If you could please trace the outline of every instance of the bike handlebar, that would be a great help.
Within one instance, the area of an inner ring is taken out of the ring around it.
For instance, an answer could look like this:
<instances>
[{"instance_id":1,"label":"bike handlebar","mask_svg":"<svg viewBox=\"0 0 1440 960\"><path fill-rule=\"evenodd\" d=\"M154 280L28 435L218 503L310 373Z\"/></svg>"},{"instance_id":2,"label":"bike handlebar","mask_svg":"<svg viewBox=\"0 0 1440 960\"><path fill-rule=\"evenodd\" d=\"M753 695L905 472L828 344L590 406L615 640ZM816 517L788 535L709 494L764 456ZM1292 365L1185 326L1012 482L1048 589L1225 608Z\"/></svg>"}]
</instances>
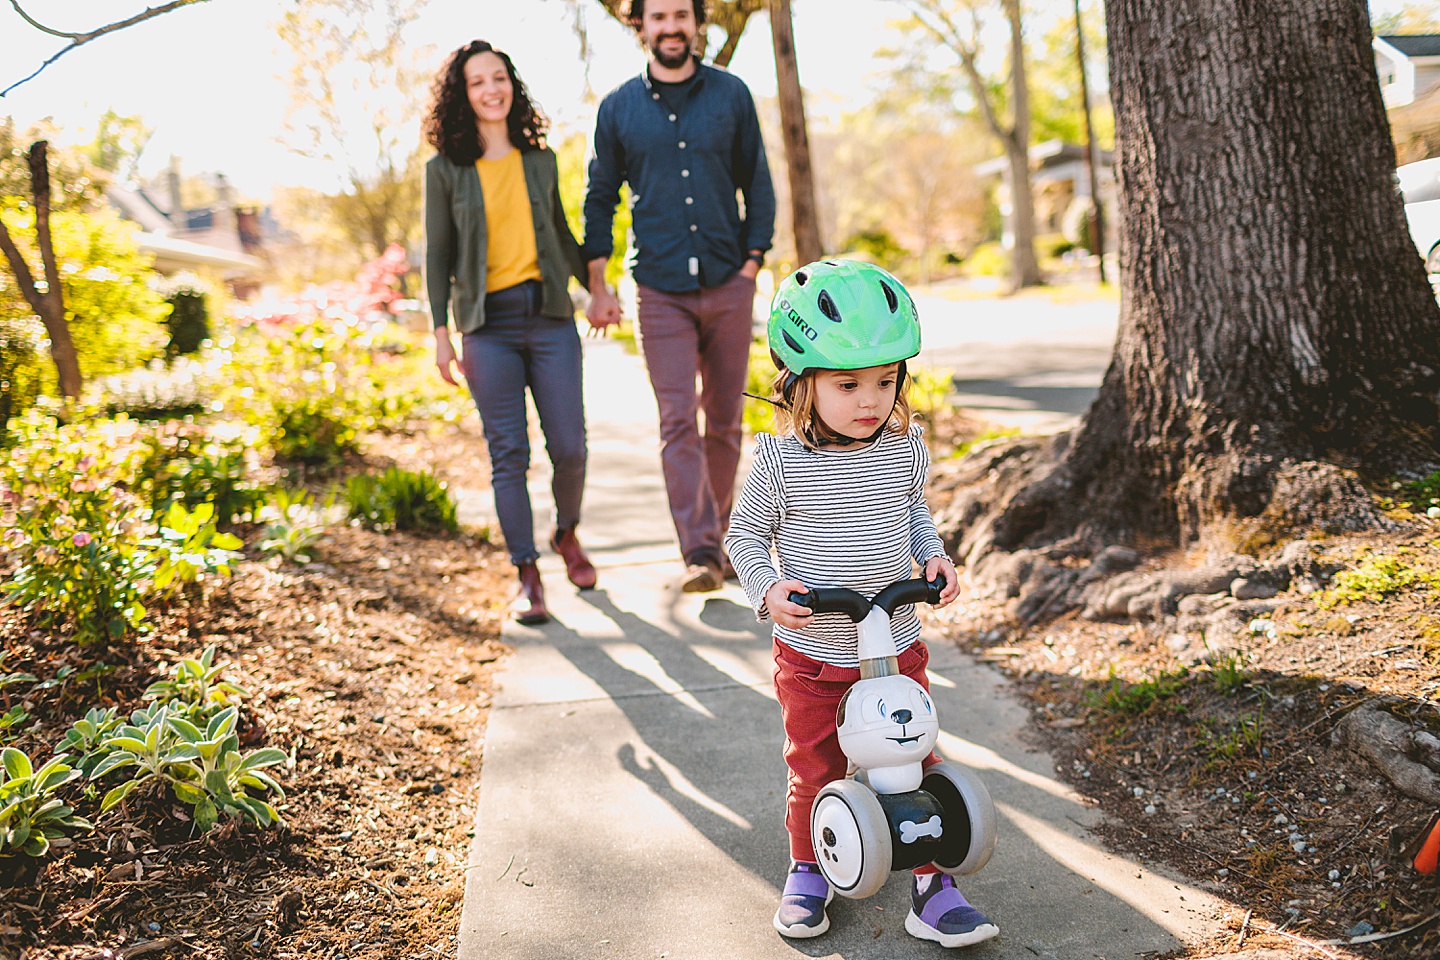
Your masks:
<instances>
[{"instance_id":1,"label":"bike handlebar","mask_svg":"<svg viewBox=\"0 0 1440 960\"><path fill-rule=\"evenodd\" d=\"M917 578L898 581L882 589L873 599L849 588L831 587L813 588L806 592L793 591L788 595L791 602L808 607L816 613L833 612L843 613L856 623L864 619L873 607L879 607L890 617L900 605L924 602L935 604L939 602L941 593L947 584L943 572L933 581Z\"/></svg>"}]
</instances>

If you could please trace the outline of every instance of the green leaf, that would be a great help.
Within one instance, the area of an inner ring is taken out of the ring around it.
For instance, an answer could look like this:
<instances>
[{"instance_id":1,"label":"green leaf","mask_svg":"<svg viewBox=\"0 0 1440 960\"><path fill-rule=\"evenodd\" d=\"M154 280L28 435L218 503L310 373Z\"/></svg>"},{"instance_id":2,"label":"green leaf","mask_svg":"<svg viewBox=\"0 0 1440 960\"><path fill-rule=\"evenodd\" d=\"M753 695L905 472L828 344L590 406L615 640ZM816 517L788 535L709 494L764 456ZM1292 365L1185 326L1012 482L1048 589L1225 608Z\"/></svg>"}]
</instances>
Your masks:
<instances>
[{"instance_id":1,"label":"green leaf","mask_svg":"<svg viewBox=\"0 0 1440 960\"><path fill-rule=\"evenodd\" d=\"M18 780L30 777L34 771L28 756L19 750L12 747L6 747L0 754L0 763L11 780Z\"/></svg>"},{"instance_id":2,"label":"green leaf","mask_svg":"<svg viewBox=\"0 0 1440 960\"><path fill-rule=\"evenodd\" d=\"M217 770L212 770L205 776L205 788L210 795L227 800L231 799L233 795L224 772Z\"/></svg>"},{"instance_id":3,"label":"green leaf","mask_svg":"<svg viewBox=\"0 0 1440 960\"><path fill-rule=\"evenodd\" d=\"M149 749L146 739L138 739L129 735L112 737L104 742L109 746L137 754L148 753Z\"/></svg>"},{"instance_id":4,"label":"green leaf","mask_svg":"<svg viewBox=\"0 0 1440 960\"><path fill-rule=\"evenodd\" d=\"M100 778L112 771L138 762L138 758L128 751L118 751L105 757L90 774L90 779L95 780Z\"/></svg>"},{"instance_id":5,"label":"green leaf","mask_svg":"<svg viewBox=\"0 0 1440 960\"><path fill-rule=\"evenodd\" d=\"M175 796L182 801L193 806L206 797L205 793L200 789L186 782L180 781L173 781L171 785Z\"/></svg>"},{"instance_id":6,"label":"green leaf","mask_svg":"<svg viewBox=\"0 0 1440 960\"><path fill-rule=\"evenodd\" d=\"M141 782L137 779L131 779L107 792L101 804L101 813L107 812L126 798L131 791Z\"/></svg>"},{"instance_id":7,"label":"green leaf","mask_svg":"<svg viewBox=\"0 0 1440 960\"><path fill-rule=\"evenodd\" d=\"M288 759L288 755L283 751L277 748L263 748L252 752L244 757L238 768L239 772L245 772L257 770L279 763L283 763Z\"/></svg>"},{"instance_id":8,"label":"green leaf","mask_svg":"<svg viewBox=\"0 0 1440 960\"><path fill-rule=\"evenodd\" d=\"M194 743L203 739L203 735L199 728L188 720L178 717L170 717L168 721L171 727L187 742Z\"/></svg>"},{"instance_id":9,"label":"green leaf","mask_svg":"<svg viewBox=\"0 0 1440 960\"><path fill-rule=\"evenodd\" d=\"M207 797L203 797L194 807L194 817L197 828L202 832L207 832L214 824L218 817L218 812L213 802Z\"/></svg>"},{"instance_id":10,"label":"green leaf","mask_svg":"<svg viewBox=\"0 0 1440 960\"><path fill-rule=\"evenodd\" d=\"M42 834L35 834L29 838L28 842L24 843L21 847L22 851L28 855L37 858L44 856L48 852L50 845L49 840Z\"/></svg>"},{"instance_id":11,"label":"green leaf","mask_svg":"<svg viewBox=\"0 0 1440 960\"><path fill-rule=\"evenodd\" d=\"M220 549L237 551L243 548L244 544L242 540L233 534L227 533L217 533L213 540L212 544Z\"/></svg>"}]
</instances>

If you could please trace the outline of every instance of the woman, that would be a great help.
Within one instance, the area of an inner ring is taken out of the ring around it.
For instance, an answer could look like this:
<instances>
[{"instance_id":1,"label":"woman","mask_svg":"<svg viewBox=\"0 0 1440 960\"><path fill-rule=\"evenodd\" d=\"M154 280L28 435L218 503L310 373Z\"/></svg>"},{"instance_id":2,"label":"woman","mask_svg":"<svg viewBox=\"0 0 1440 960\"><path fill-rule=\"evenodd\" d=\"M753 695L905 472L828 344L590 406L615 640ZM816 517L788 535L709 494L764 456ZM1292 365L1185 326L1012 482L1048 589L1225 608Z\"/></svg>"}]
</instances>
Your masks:
<instances>
[{"instance_id":1,"label":"woman","mask_svg":"<svg viewBox=\"0 0 1440 960\"><path fill-rule=\"evenodd\" d=\"M581 348L567 285L571 275L586 285L587 274L560 202L556 156L543 144L548 122L531 100L509 57L484 41L473 41L453 53L436 81L424 135L439 153L425 167L426 282L434 321L437 367L447 383L456 384L452 369L457 360L447 318L451 310L462 339L460 366L481 416L492 465L492 485L501 528L520 581L514 615L523 624L548 621L526 481L530 453L525 393L528 386L538 412L553 470L552 490L558 518L551 545L564 559L569 580L582 590L594 587L598 575L577 540L587 455L581 383Z\"/></svg>"}]
</instances>

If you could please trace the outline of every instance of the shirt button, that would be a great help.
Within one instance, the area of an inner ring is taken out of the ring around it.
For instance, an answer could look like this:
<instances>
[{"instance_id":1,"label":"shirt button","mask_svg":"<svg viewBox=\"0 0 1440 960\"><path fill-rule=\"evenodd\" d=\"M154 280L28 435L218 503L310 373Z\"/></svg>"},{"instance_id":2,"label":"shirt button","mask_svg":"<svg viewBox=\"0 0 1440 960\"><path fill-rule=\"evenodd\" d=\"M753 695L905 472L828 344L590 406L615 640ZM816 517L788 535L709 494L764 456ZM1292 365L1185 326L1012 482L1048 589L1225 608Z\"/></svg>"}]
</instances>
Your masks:
<instances>
[{"instance_id":1,"label":"shirt button","mask_svg":"<svg viewBox=\"0 0 1440 960\"><path fill-rule=\"evenodd\" d=\"M696 224L692 224L690 225L690 229L693 233L694 232L698 229Z\"/></svg>"},{"instance_id":2,"label":"shirt button","mask_svg":"<svg viewBox=\"0 0 1440 960\"><path fill-rule=\"evenodd\" d=\"M687 205L692 204L693 204L693 198L691 197L687 197L686 196L685 201Z\"/></svg>"},{"instance_id":3,"label":"shirt button","mask_svg":"<svg viewBox=\"0 0 1440 960\"><path fill-rule=\"evenodd\" d=\"M681 171L682 177L689 177L691 172L687 169Z\"/></svg>"},{"instance_id":4,"label":"shirt button","mask_svg":"<svg viewBox=\"0 0 1440 960\"><path fill-rule=\"evenodd\" d=\"M673 122L677 119L676 115L672 113L670 114L669 115L669 120Z\"/></svg>"},{"instance_id":5,"label":"shirt button","mask_svg":"<svg viewBox=\"0 0 1440 960\"><path fill-rule=\"evenodd\" d=\"M683 141L679 141L678 145L680 149L685 149L686 147L686 142L682 140Z\"/></svg>"},{"instance_id":6,"label":"shirt button","mask_svg":"<svg viewBox=\"0 0 1440 960\"><path fill-rule=\"evenodd\" d=\"M659 101L660 97L658 93L652 93L652 99Z\"/></svg>"}]
</instances>

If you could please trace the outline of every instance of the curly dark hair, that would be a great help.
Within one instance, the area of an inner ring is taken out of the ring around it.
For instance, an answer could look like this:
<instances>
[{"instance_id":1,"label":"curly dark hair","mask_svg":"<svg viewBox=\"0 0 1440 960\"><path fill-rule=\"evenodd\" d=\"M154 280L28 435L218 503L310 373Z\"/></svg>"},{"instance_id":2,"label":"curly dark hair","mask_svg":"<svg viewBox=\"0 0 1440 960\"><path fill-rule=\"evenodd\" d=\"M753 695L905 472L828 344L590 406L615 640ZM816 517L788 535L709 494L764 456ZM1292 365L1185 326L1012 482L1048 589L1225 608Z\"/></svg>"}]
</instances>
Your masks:
<instances>
[{"instance_id":1,"label":"curly dark hair","mask_svg":"<svg viewBox=\"0 0 1440 960\"><path fill-rule=\"evenodd\" d=\"M645 5L645 0L630 0L628 19L631 24L638 29L640 22L644 19ZM694 13L694 19L697 25L703 25L706 21L706 5L704 0L691 0Z\"/></svg>"},{"instance_id":2,"label":"curly dark hair","mask_svg":"<svg viewBox=\"0 0 1440 960\"><path fill-rule=\"evenodd\" d=\"M477 128L477 119L467 97L464 70L470 57L487 52L497 55L504 64L513 87L513 102L507 118L508 135L512 145L525 152L544 147L550 120L531 99L509 56L486 41L474 40L452 53L439 73L432 88L431 106L425 117L423 130L426 141L454 164L471 165L483 155L484 147Z\"/></svg>"}]
</instances>

